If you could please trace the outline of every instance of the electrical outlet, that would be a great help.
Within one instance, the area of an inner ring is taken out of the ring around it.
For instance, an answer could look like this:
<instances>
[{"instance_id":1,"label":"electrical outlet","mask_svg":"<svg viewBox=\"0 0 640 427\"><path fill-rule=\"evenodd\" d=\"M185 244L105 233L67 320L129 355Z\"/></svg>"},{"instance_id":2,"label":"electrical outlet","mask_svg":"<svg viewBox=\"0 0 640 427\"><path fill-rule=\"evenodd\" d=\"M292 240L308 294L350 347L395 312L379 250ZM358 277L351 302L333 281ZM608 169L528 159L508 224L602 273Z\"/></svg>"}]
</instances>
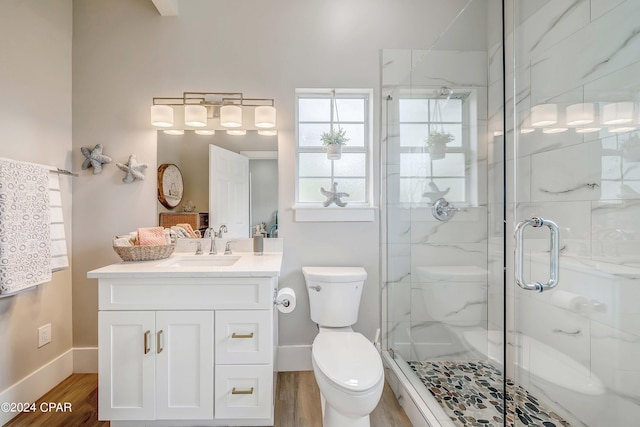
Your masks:
<instances>
[{"instance_id":1,"label":"electrical outlet","mask_svg":"<svg viewBox=\"0 0 640 427\"><path fill-rule=\"evenodd\" d=\"M51 342L51 324L49 323L38 328L38 348L39 348Z\"/></svg>"}]
</instances>

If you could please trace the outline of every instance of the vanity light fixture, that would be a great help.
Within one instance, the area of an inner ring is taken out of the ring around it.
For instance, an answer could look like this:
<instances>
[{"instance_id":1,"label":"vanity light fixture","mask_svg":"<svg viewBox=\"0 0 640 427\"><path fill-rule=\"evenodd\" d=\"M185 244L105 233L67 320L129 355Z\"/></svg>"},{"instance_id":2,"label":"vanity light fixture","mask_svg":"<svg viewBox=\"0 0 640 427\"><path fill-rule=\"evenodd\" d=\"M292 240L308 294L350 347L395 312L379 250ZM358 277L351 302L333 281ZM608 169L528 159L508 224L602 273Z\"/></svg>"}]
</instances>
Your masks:
<instances>
[{"instance_id":1,"label":"vanity light fixture","mask_svg":"<svg viewBox=\"0 0 640 427\"><path fill-rule=\"evenodd\" d=\"M592 123L594 122L595 114L595 108L593 103L576 103L578 104L573 104L566 107L566 124L569 126L580 126Z\"/></svg>"},{"instance_id":2,"label":"vanity light fixture","mask_svg":"<svg viewBox=\"0 0 640 427\"><path fill-rule=\"evenodd\" d=\"M557 123L558 119L558 108L556 104L546 103L548 104L540 104L535 106L531 108L531 125L534 127L538 127L549 126Z\"/></svg>"},{"instance_id":3,"label":"vanity light fixture","mask_svg":"<svg viewBox=\"0 0 640 427\"><path fill-rule=\"evenodd\" d=\"M194 132L199 135L204 135L206 136L215 134L215 130L203 129L197 129L199 130L195 130Z\"/></svg>"},{"instance_id":4,"label":"vanity light fixture","mask_svg":"<svg viewBox=\"0 0 640 427\"><path fill-rule=\"evenodd\" d=\"M277 130L273 129L261 129L257 131L258 134L264 136L273 136L277 135Z\"/></svg>"},{"instance_id":5,"label":"vanity light fixture","mask_svg":"<svg viewBox=\"0 0 640 427\"><path fill-rule=\"evenodd\" d=\"M166 129L163 131L165 134L172 135L182 135L184 134L184 130L180 129Z\"/></svg>"},{"instance_id":6,"label":"vanity light fixture","mask_svg":"<svg viewBox=\"0 0 640 427\"><path fill-rule=\"evenodd\" d=\"M276 112L275 107L271 106L258 106L255 110L255 126L259 128L274 128L276 125Z\"/></svg>"},{"instance_id":7,"label":"vanity light fixture","mask_svg":"<svg viewBox=\"0 0 640 427\"><path fill-rule=\"evenodd\" d=\"M619 127L610 127L609 126L608 131L612 133L617 133L630 132L636 129L634 126L621 126Z\"/></svg>"},{"instance_id":8,"label":"vanity light fixture","mask_svg":"<svg viewBox=\"0 0 640 427\"><path fill-rule=\"evenodd\" d=\"M576 128L575 131L577 133L590 133L599 131L602 128L598 127L578 127L580 128Z\"/></svg>"},{"instance_id":9,"label":"vanity light fixture","mask_svg":"<svg viewBox=\"0 0 640 427\"><path fill-rule=\"evenodd\" d=\"M220 122L221 126L234 128L242 126L242 111L241 107L234 105L225 105L220 108Z\"/></svg>"},{"instance_id":10,"label":"vanity light fixture","mask_svg":"<svg viewBox=\"0 0 640 427\"><path fill-rule=\"evenodd\" d=\"M561 133L566 131L569 129L566 127L545 127L547 128L543 128L543 133L546 134L550 134Z\"/></svg>"},{"instance_id":11,"label":"vanity light fixture","mask_svg":"<svg viewBox=\"0 0 640 427\"><path fill-rule=\"evenodd\" d=\"M229 135L237 136L246 135L246 130L236 129L230 129L225 132Z\"/></svg>"},{"instance_id":12,"label":"vanity light fixture","mask_svg":"<svg viewBox=\"0 0 640 427\"><path fill-rule=\"evenodd\" d=\"M633 121L633 117L634 107L633 102L613 102L604 105L602 108L602 124L609 125L629 123Z\"/></svg>"},{"instance_id":13,"label":"vanity light fixture","mask_svg":"<svg viewBox=\"0 0 640 427\"><path fill-rule=\"evenodd\" d=\"M207 110L205 106L201 105L185 105L184 111L185 117L184 121L186 126L199 127L203 127L207 125Z\"/></svg>"},{"instance_id":14,"label":"vanity light fixture","mask_svg":"<svg viewBox=\"0 0 640 427\"><path fill-rule=\"evenodd\" d=\"M152 105L151 110L151 124L157 127L165 128L173 126L174 116L172 107L168 105Z\"/></svg>"},{"instance_id":15,"label":"vanity light fixture","mask_svg":"<svg viewBox=\"0 0 640 427\"><path fill-rule=\"evenodd\" d=\"M276 123L276 110L273 99L259 98L245 98L242 93L208 92L184 92L182 97L156 97L152 98L151 115L151 125L161 128L171 128L175 130L194 128L201 128L209 130L234 128L251 129L275 129ZM249 116L249 123L244 123L242 119ZM252 124L250 118L254 119Z\"/></svg>"}]
</instances>

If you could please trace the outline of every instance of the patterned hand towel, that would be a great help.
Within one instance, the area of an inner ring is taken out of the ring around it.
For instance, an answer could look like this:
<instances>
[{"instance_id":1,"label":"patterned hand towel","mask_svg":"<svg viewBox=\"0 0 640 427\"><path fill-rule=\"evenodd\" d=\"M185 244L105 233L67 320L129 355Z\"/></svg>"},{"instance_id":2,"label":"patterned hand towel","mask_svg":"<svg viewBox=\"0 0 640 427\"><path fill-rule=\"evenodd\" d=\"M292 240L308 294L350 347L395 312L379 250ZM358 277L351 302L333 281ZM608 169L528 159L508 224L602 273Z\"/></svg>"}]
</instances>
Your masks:
<instances>
[{"instance_id":1,"label":"patterned hand towel","mask_svg":"<svg viewBox=\"0 0 640 427\"><path fill-rule=\"evenodd\" d=\"M0 294L10 294L51 280L51 235L50 212L49 169L43 166L0 158Z\"/></svg>"},{"instance_id":2,"label":"patterned hand towel","mask_svg":"<svg viewBox=\"0 0 640 427\"><path fill-rule=\"evenodd\" d=\"M146 228L138 228L138 236L137 245L143 246L152 245L166 245L166 240L164 234L164 227L150 227Z\"/></svg>"}]
</instances>

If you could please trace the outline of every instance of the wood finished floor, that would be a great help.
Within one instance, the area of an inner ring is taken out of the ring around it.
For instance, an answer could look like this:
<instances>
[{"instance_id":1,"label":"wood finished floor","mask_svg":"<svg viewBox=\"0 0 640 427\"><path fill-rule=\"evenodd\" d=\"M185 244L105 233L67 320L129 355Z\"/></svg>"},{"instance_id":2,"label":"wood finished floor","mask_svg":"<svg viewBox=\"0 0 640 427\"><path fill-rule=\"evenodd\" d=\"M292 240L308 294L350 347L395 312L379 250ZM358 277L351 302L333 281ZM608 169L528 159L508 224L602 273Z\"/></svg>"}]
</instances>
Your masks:
<instances>
[{"instance_id":1,"label":"wood finished floor","mask_svg":"<svg viewBox=\"0 0 640 427\"><path fill-rule=\"evenodd\" d=\"M111 423L97 420L97 374L74 374L43 396L36 404L37 409L41 402L71 402L72 412L54 412L44 413L39 411L32 413L21 413L4 426L6 427L107 427ZM320 395L312 370L301 372L279 372L275 408L275 427L322 427ZM389 386L385 384L383 395L377 407L371 415L371 427L410 427L411 424L404 411L399 405Z\"/></svg>"}]
</instances>

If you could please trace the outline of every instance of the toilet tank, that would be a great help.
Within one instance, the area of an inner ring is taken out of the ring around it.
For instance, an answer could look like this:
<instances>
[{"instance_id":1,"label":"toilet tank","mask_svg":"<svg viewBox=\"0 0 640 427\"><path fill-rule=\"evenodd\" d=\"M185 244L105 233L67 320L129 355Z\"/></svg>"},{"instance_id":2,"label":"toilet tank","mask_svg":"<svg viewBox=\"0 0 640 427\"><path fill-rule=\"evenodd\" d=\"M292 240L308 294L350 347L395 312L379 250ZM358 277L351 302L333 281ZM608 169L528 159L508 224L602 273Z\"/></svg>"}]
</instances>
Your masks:
<instances>
[{"instance_id":1,"label":"toilet tank","mask_svg":"<svg viewBox=\"0 0 640 427\"><path fill-rule=\"evenodd\" d=\"M303 267L303 274L305 278L309 298L311 319L320 326L331 327L345 327L353 325L357 322L360 302L363 286L368 273L361 267Z\"/></svg>"}]
</instances>

